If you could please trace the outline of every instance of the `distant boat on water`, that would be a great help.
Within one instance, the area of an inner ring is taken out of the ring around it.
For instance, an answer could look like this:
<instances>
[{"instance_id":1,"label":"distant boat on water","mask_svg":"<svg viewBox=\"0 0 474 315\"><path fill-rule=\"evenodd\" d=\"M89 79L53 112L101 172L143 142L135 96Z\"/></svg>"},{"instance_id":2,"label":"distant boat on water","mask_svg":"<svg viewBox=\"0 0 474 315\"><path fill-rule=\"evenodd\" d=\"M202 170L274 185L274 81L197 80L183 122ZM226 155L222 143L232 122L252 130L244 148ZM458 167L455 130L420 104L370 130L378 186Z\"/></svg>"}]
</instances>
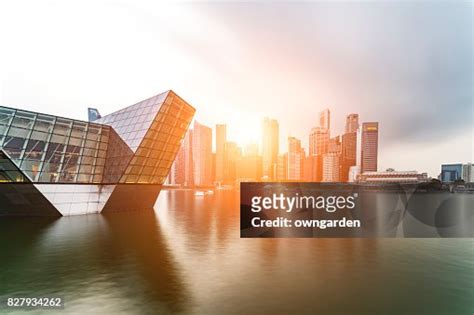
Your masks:
<instances>
[{"instance_id":1,"label":"distant boat on water","mask_svg":"<svg viewBox=\"0 0 474 315\"><path fill-rule=\"evenodd\" d=\"M206 191L197 191L195 192L195 196L199 196L199 197L207 195L213 195L214 193L214 191L212 190L208 190Z\"/></svg>"}]
</instances>

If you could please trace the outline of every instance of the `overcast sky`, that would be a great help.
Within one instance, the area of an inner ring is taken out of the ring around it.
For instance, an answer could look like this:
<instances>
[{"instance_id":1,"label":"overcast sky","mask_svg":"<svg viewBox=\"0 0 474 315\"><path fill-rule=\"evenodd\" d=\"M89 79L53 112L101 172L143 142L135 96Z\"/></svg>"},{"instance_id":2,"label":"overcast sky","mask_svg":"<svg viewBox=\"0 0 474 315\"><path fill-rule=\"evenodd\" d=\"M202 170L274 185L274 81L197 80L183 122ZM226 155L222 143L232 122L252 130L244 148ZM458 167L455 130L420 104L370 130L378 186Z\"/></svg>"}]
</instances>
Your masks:
<instances>
[{"instance_id":1,"label":"overcast sky","mask_svg":"<svg viewBox=\"0 0 474 315\"><path fill-rule=\"evenodd\" d=\"M106 114L171 88L197 109L196 119L205 124L228 123L230 138L240 142L257 141L263 116L275 117L280 123L281 144L286 152L286 139L289 135L299 137L307 147L309 130L317 124L317 113L328 106L332 113L332 136L342 132L345 115L355 112L360 114L361 121L380 121L379 168L426 171L433 176L438 175L441 163L472 161L474 143L472 2L323 2L291 4L279 3L239 3L231 4L203 3L166 5L148 1L2 1L0 5L0 104L85 120L87 107L92 106Z\"/></svg>"}]
</instances>

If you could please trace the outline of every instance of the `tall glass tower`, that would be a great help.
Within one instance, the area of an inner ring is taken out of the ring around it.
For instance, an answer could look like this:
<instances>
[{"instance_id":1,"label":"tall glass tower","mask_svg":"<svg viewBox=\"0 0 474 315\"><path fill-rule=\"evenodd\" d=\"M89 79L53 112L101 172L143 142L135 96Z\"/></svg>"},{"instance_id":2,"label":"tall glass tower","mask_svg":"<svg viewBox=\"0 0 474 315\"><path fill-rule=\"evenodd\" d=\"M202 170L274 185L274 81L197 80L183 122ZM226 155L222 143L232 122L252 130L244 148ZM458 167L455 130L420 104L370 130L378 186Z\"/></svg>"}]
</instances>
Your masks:
<instances>
[{"instance_id":1,"label":"tall glass tower","mask_svg":"<svg viewBox=\"0 0 474 315\"><path fill-rule=\"evenodd\" d=\"M368 172L376 172L378 167L378 122L367 122L362 124L361 143L361 173Z\"/></svg>"}]
</instances>

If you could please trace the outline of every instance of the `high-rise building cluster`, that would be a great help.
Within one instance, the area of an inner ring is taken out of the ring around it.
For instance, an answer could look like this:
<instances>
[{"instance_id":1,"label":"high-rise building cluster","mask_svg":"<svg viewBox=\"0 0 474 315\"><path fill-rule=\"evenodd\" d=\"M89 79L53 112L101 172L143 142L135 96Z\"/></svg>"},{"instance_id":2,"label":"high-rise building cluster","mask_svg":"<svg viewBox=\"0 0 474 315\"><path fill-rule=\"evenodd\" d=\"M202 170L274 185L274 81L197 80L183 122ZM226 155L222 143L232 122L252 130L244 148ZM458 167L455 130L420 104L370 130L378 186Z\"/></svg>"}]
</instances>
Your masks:
<instances>
[{"instance_id":1,"label":"high-rise building cluster","mask_svg":"<svg viewBox=\"0 0 474 315\"><path fill-rule=\"evenodd\" d=\"M354 113L349 114L346 118L344 134L335 136L331 136L331 114L329 109L324 109L316 119L316 123L309 133L309 146L307 151L303 147L300 139L292 136L288 137L288 146L284 153L279 149L279 125L277 120L266 117L262 123L262 137L261 146L254 143L241 148L234 142L228 141L226 124L217 124L215 128L215 151L212 150L212 129L196 121L193 128L189 130L172 168L168 183L186 186L209 186L217 184L233 184L243 181L296 181L319 182L347 182L356 181L363 172L377 172L378 144L378 122L365 122L359 125L359 115Z\"/></svg>"},{"instance_id":2,"label":"high-rise building cluster","mask_svg":"<svg viewBox=\"0 0 474 315\"><path fill-rule=\"evenodd\" d=\"M196 186L208 186L226 184L232 185L239 181L258 181L262 179L263 175L263 159L259 152L259 148L257 144L250 144L245 147L244 150L235 143L227 140L227 129L225 124L216 124L215 147L215 153L212 149L212 129L196 121L195 121L192 129L189 129L187 133L173 165L168 179L168 183L189 187ZM276 159L273 163L269 154L268 168L269 171L271 168L276 169Z\"/></svg>"},{"instance_id":3,"label":"high-rise building cluster","mask_svg":"<svg viewBox=\"0 0 474 315\"><path fill-rule=\"evenodd\" d=\"M362 126L359 125L359 114L349 114L346 118L345 131L343 135L331 136L331 117L329 109L326 109L319 114L318 124L312 128L309 137L309 145L308 154L305 155L304 150L294 144L300 141L292 137L289 138L289 147L286 160L284 157L281 158L282 164L278 169L282 169L287 164L286 172L281 170L279 174L287 174L287 177L276 178L279 180L292 180L318 182L340 182L355 181L361 173L377 171L378 146L378 122L372 122L362 123ZM301 158L297 159L292 157L298 153ZM295 174L295 170L302 170L299 174Z\"/></svg>"}]
</instances>

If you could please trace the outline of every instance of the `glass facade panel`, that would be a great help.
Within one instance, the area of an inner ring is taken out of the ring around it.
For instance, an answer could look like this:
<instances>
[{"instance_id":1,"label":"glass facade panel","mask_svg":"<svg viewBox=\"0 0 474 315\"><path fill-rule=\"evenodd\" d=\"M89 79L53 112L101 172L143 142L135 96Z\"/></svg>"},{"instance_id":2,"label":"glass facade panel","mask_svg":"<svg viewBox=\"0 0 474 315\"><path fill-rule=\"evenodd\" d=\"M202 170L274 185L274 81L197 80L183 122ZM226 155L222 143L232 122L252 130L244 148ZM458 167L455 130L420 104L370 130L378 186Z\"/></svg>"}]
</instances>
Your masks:
<instances>
[{"instance_id":1,"label":"glass facade panel","mask_svg":"<svg viewBox=\"0 0 474 315\"><path fill-rule=\"evenodd\" d=\"M148 99L101 118L95 122L97 122L112 126L114 129L132 150L133 152L137 149L144 137L144 136L149 129L156 115L162 106L163 102L168 98L169 92L166 92Z\"/></svg>"},{"instance_id":2,"label":"glass facade panel","mask_svg":"<svg viewBox=\"0 0 474 315\"><path fill-rule=\"evenodd\" d=\"M44 163L42 168L41 171L47 173L58 173L59 171L60 165L59 163L49 162L49 161Z\"/></svg>"},{"instance_id":3,"label":"glass facade panel","mask_svg":"<svg viewBox=\"0 0 474 315\"><path fill-rule=\"evenodd\" d=\"M58 178L58 173L54 172L41 172L38 181L41 182L57 182Z\"/></svg>"},{"instance_id":4,"label":"glass facade panel","mask_svg":"<svg viewBox=\"0 0 474 315\"><path fill-rule=\"evenodd\" d=\"M54 126L53 133L57 135L69 135L71 128L72 124L72 120L68 120L63 118L57 118L56 122Z\"/></svg>"},{"instance_id":5,"label":"glass facade panel","mask_svg":"<svg viewBox=\"0 0 474 315\"><path fill-rule=\"evenodd\" d=\"M41 160L44 154L46 143L45 141L30 139L27 144L25 153L24 158L32 160Z\"/></svg>"},{"instance_id":6,"label":"glass facade panel","mask_svg":"<svg viewBox=\"0 0 474 315\"><path fill-rule=\"evenodd\" d=\"M98 146L98 142L91 140L86 140L85 143L85 147L90 148L97 148Z\"/></svg>"},{"instance_id":7,"label":"glass facade panel","mask_svg":"<svg viewBox=\"0 0 474 315\"><path fill-rule=\"evenodd\" d=\"M30 179L35 180L39 174L40 161L37 160L23 159L21 165L21 170L26 173L26 174Z\"/></svg>"},{"instance_id":8,"label":"glass facade panel","mask_svg":"<svg viewBox=\"0 0 474 315\"><path fill-rule=\"evenodd\" d=\"M166 99L159 110L139 146L136 150L135 156L131 160L130 165L120 182L135 183L164 184L163 183L179 148L180 143L188 126L192 119L193 115L193 111L188 111L186 104L181 101L178 96L170 95Z\"/></svg>"},{"instance_id":9,"label":"glass facade panel","mask_svg":"<svg viewBox=\"0 0 474 315\"><path fill-rule=\"evenodd\" d=\"M0 183L13 182L29 182L28 178L24 176L10 159L1 151L0 152Z\"/></svg>"},{"instance_id":10,"label":"glass facade panel","mask_svg":"<svg viewBox=\"0 0 474 315\"><path fill-rule=\"evenodd\" d=\"M80 147L83 142L83 139L79 138L71 137L69 139L69 145Z\"/></svg>"},{"instance_id":11,"label":"glass facade panel","mask_svg":"<svg viewBox=\"0 0 474 315\"><path fill-rule=\"evenodd\" d=\"M77 182L83 183L87 183L91 182L91 175L89 174L79 174L76 181Z\"/></svg>"},{"instance_id":12,"label":"glass facade panel","mask_svg":"<svg viewBox=\"0 0 474 315\"><path fill-rule=\"evenodd\" d=\"M23 151L24 145L25 147L26 139L24 138L7 136L4 141L3 150L8 154L11 159L15 160L19 160Z\"/></svg>"},{"instance_id":13,"label":"glass facade panel","mask_svg":"<svg viewBox=\"0 0 474 315\"><path fill-rule=\"evenodd\" d=\"M2 136L6 135L7 131L9 126L8 125L4 125L0 124L0 136Z\"/></svg>"},{"instance_id":14,"label":"glass facade panel","mask_svg":"<svg viewBox=\"0 0 474 315\"><path fill-rule=\"evenodd\" d=\"M67 138L66 136L53 134L50 141L52 143L62 144L66 144Z\"/></svg>"},{"instance_id":15,"label":"glass facade panel","mask_svg":"<svg viewBox=\"0 0 474 315\"><path fill-rule=\"evenodd\" d=\"M51 133L53 129L55 118L50 116L43 115L39 114L41 115L38 115L34 126L34 130L43 132L47 133Z\"/></svg>"},{"instance_id":16,"label":"glass facade panel","mask_svg":"<svg viewBox=\"0 0 474 315\"><path fill-rule=\"evenodd\" d=\"M10 124L15 112L15 110L6 108L0 108L0 124L7 125L9 125Z\"/></svg>"},{"instance_id":17,"label":"glass facade panel","mask_svg":"<svg viewBox=\"0 0 474 315\"><path fill-rule=\"evenodd\" d=\"M30 139L35 140L47 141L49 134L44 132L38 131L33 131L30 137Z\"/></svg>"},{"instance_id":18,"label":"glass facade panel","mask_svg":"<svg viewBox=\"0 0 474 315\"><path fill-rule=\"evenodd\" d=\"M12 123L11 123L13 127L15 127L27 129L32 129L36 116L35 114L21 111L17 111L13 119Z\"/></svg>"},{"instance_id":19,"label":"glass facade panel","mask_svg":"<svg viewBox=\"0 0 474 315\"><path fill-rule=\"evenodd\" d=\"M45 161L55 163L61 163L64 153L65 145L57 143L49 143L48 148L46 152L45 159Z\"/></svg>"},{"instance_id":20,"label":"glass facade panel","mask_svg":"<svg viewBox=\"0 0 474 315\"><path fill-rule=\"evenodd\" d=\"M86 130L87 124L85 123L78 122L74 122L73 129L72 127L71 133L71 137L80 138L82 139L84 137Z\"/></svg>"},{"instance_id":21,"label":"glass facade panel","mask_svg":"<svg viewBox=\"0 0 474 315\"><path fill-rule=\"evenodd\" d=\"M30 130L25 129L17 127L11 126L8 133L8 136L22 138L27 138L28 134L29 134Z\"/></svg>"}]
</instances>

